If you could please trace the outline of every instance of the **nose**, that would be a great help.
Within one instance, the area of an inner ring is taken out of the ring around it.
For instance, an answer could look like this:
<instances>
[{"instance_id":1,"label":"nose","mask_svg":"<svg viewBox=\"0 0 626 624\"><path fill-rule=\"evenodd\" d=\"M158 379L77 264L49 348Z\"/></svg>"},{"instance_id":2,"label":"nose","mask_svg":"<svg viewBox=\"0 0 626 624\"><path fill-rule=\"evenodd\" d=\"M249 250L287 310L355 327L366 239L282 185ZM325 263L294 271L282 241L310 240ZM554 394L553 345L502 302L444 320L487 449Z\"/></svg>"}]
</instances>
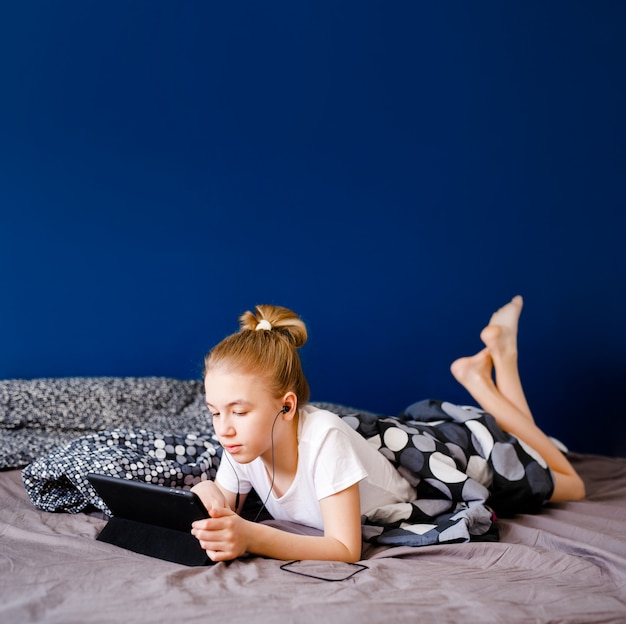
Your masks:
<instances>
[{"instance_id":1,"label":"nose","mask_svg":"<svg viewBox=\"0 0 626 624\"><path fill-rule=\"evenodd\" d=\"M232 437L235 433L235 429L233 425L232 420L228 415L224 415L219 418L214 420L214 425L215 431L218 437Z\"/></svg>"}]
</instances>

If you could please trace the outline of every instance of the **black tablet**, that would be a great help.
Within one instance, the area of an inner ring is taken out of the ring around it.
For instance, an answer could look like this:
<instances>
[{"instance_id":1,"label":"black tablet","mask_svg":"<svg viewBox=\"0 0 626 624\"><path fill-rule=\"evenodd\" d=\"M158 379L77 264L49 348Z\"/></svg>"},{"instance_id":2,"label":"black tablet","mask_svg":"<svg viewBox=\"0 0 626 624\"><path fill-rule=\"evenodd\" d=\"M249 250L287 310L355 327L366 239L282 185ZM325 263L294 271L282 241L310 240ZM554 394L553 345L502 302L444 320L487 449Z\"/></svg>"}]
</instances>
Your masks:
<instances>
[{"instance_id":1,"label":"black tablet","mask_svg":"<svg viewBox=\"0 0 626 624\"><path fill-rule=\"evenodd\" d=\"M96 539L143 554L187 565L204 565L212 563L195 537L191 535L191 525L196 520L208 517L208 512L197 495L190 491L104 475L90 473L86 477L112 513L112 517Z\"/></svg>"}]
</instances>

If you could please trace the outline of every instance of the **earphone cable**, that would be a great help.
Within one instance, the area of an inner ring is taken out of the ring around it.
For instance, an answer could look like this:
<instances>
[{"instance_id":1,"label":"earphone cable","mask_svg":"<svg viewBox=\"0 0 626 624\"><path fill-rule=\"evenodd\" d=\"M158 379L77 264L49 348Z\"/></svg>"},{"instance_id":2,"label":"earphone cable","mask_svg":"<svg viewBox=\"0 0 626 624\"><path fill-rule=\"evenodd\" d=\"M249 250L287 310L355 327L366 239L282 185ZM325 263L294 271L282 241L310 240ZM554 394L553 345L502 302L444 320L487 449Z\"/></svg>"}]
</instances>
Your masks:
<instances>
[{"instance_id":1,"label":"earphone cable","mask_svg":"<svg viewBox=\"0 0 626 624\"><path fill-rule=\"evenodd\" d=\"M274 419L271 430L271 440L272 462L271 480L269 490L267 495L256 515L253 520L253 523L257 521L264 509L266 509L266 505L273 488L275 477L275 465L274 442L274 430L277 419L285 410L281 410ZM237 492L235 502L235 512L238 513L240 497L240 483L238 475L228 455L228 452L224 450L223 454L224 454L234 473L237 480Z\"/></svg>"},{"instance_id":2,"label":"earphone cable","mask_svg":"<svg viewBox=\"0 0 626 624\"><path fill-rule=\"evenodd\" d=\"M223 452L223 456L225 456L233 471L237 480L237 492L235 502L235 513L238 513L239 504L240 500L240 483L238 475L228 455L228 453L224 448Z\"/></svg>"},{"instance_id":3,"label":"earphone cable","mask_svg":"<svg viewBox=\"0 0 626 624\"><path fill-rule=\"evenodd\" d=\"M272 467L271 480L269 490L267 495L255 517L253 523L257 521L264 509L266 509L266 504L272 492L275 478L275 465L274 442L274 430L276 422L281 413L284 413L282 409L276 416L273 423L271 431L271 440L272 462Z\"/></svg>"}]
</instances>

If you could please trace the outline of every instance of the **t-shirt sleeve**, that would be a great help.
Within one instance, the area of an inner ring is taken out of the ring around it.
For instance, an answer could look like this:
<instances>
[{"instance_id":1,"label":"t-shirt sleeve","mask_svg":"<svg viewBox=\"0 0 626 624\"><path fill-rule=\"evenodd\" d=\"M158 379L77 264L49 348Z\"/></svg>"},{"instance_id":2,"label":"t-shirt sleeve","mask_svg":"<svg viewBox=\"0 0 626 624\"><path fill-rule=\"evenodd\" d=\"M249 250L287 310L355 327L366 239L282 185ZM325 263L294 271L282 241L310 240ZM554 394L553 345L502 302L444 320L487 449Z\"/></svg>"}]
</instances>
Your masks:
<instances>
[{"instance_id":1,"label":"t-shirt sleeve","mask_svg":"<svg viewBox=\"0 0 626 624\"><path fill-rule=\"evenodd\" d=\"M347 434L339 429L333 428L326 433L320 444L313 468L314 482L317 499L319 500L342 491L367 477L367 473L360 459Z\"/></svg>"}]
</instances>

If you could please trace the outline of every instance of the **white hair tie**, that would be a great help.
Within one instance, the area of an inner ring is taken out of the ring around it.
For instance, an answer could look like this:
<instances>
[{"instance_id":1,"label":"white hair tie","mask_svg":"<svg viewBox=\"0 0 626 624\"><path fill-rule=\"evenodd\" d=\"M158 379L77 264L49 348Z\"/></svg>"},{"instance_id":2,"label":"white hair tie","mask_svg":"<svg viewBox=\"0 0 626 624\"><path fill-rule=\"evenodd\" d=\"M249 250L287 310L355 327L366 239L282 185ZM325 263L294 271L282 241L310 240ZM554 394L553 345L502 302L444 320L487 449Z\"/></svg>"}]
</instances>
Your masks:
<instances>
[{"instance_id":1,"label":"white hair tie","mask_svg":"<svg viewBox=\"0 0 626 624\"><path fill-rule=\"evenodd\" d=\"M255 329L258 330L268 330L268 331L272 329L272 326L270 322L265 319L261 319L263 320L259 321Z\"/></svg>"}]
</instances>

